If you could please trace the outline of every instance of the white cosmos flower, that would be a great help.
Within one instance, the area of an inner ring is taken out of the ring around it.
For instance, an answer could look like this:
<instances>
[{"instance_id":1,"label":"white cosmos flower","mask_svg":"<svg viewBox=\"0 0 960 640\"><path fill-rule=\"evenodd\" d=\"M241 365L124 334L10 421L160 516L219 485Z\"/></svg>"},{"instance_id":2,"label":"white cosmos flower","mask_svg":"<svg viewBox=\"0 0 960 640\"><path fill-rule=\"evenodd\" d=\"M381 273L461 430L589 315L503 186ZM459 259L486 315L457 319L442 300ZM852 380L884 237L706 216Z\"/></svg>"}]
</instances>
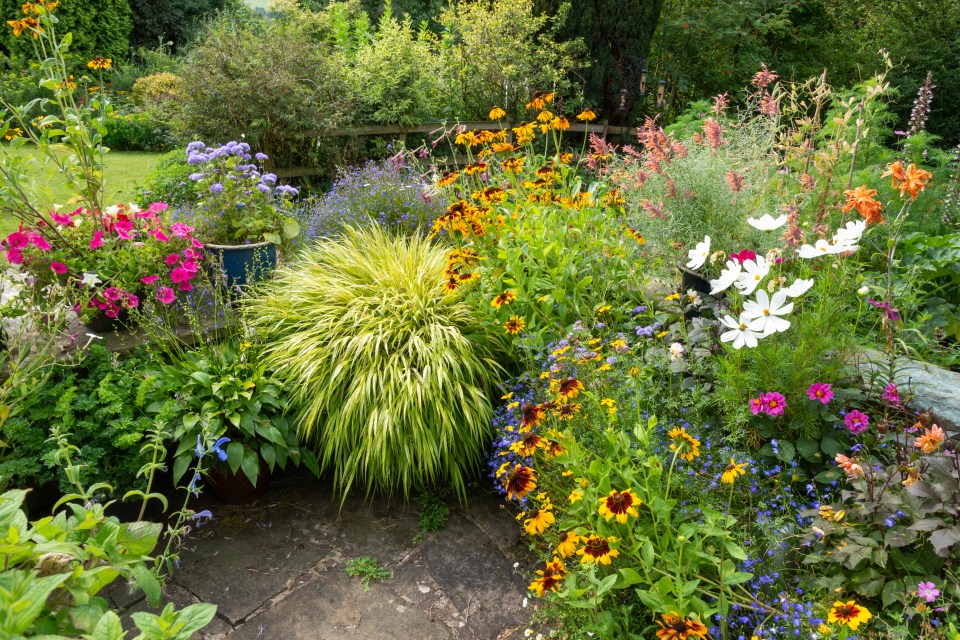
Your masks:
<instances>
[{"instance_id":1,"label":"white cosmos flower","mask_svg":"<svg viewBox=\"0 0 960 640\"><path fill-rule=\"evenodd\" d=\"M838 250L838 246L831 243L824 239L820 239L812 246L808 244L804 244L797 250L799 257L809 259L838 253L844 250L841 246Z\"/></svg>"},{"instance_id":2,"label":"white cosmos flower","mask_svg":"<svg viewBox=\"0 0 960 640\"><path fill-rule=\"evenodd\" d=\"M756 300L747 301L744 305L744 309L740 320L747 319L747 320L760 319L764 320L761 327L764 336L779 332L785 331L789 328L791 323L780 316L789 314L793 309L794 303L786 303L787 295L785 291L781 290L776 292L771 299L765 290L761 289L757 292Z\"/></svg>"},{"instance_id":3,"label":"white cosmos flower","mask_svg":"<svg viewBox=\"0 0 960 640\"><path fill-rule=\"evenodd\" d=\"M714 295L729 288L737 279L743 269L738 261L730 260L726 261L726 269L722 270L718 279L712 280L710 282L712 288L709 294Z\"/></svg>"},{"instance_id":4,"label":"white cosmos flower","mask_svg":"<svg viewBox=\"0 0 960 640\"><path fill-rule=\"evenodd\" d=\"M789 287L782 289L788 297L793 298L798 297L804 294L814 285L814 279L797 279Z\"/></svg>"},{"instance_id":5,"label":"white cosmos flower","mask_svg":"<svg viewBox=\"0 0 960 640\"><path fill-rule=\"evenodd\" d=\"M705 236L704 241L698 243L694 249L689 251L688 254L689 261L686 263L686 267L690 269L698 269L703 266L710 253L711 240L709 236Z\"/></svg>"},{"instance_id":6,"label":"white cosmos flower","mask_svg":"<svg viewBox=\"0 0 960 640\"><path fill-rule=\"evenodd\" d=\"M769 274L770 266L764 257L759 256L754 260L746 260L743 264L743 272L738 276L735 284L738 290L744 295L750 295L756 290L761 281Z\"/></svg>"},{"instance_id":7,"label":"white cosmos flower","mask_svg":"<svg viewBox=\"0 0 960 640\"><path fill-rule=\"evenodd\" d=\"M724 315L721 319L721 323L730 329L719 336L722 342L732 342L735 349L739 349L745 346L752 348L756 347L758 343L758 338L763 336L761 332L763 328L764 321L758 318L751 320L741 314L740 319L736 320L732 317L728 315Z\"/></svg>"},{"instance_id":8,"label":"white cosmos flower","mask_svg":"<svg viewBox=\"0 0 960 640\"><path fill-rule=\"evenodd\" d=\"M777 229L781 227L788 221L788 215L783 215L777 218L773 218L770 214L764 214L761 218L757 219L751 218L747 218L747 223L758 230L765 231L769 231Z\"/></svg>"},{"instance_id":9,"label":"white cosmos flower","mask_svg":"<svg viewBox=\"0 0 960 640\"><path fill-rule=\"evenodd\" d=\"M837 230L834 236L834 242L843 242L853 244L857 243L867 228L865 220L854 220L849 222L843 227Z\"/></svg>"},{"instance_id":10,"label":"white cosmos flower","mask_svg":"<svg viewBox=\"0 0 960 640\"><path fill-rule=\"evenodd\" d=\"M91 288L95 287L98 284L103 283L96 273L89 273L85 272L81 281L82 286L88 286Z\"/></svg>"}]
</instances>

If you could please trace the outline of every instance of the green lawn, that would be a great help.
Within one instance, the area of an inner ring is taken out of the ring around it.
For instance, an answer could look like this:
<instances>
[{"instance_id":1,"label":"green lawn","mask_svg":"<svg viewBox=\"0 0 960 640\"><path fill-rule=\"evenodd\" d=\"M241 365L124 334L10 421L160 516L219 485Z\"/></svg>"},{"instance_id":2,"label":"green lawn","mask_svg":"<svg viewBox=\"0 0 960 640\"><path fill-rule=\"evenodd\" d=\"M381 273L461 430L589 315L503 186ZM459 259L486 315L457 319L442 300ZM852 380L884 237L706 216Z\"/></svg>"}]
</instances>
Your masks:
<instances>
[{"instance_id":1,"label":"green lawn","mask_svg":"<svg viewBox=\"0 0 960 640\"><path fill-rule=\"evenodd\" d=\"M133 201L135 194L135 187L143 182L162 154L158 153L128 152L111 151L105 155L105 203L110 204ZM32 177L41 193L40 204L45 208L50 208L54 204L66 204L74 194L66 187L62 177L51 168L46 170L41 163ZM26 147L14 150L5 145L0 145L0 155L13 153L22 154L31 154L39 158L40 154L34 148ZM0 233L3 237L16 227L15 220L4 214L0 219Z\"/></svg>"}]
</instances>

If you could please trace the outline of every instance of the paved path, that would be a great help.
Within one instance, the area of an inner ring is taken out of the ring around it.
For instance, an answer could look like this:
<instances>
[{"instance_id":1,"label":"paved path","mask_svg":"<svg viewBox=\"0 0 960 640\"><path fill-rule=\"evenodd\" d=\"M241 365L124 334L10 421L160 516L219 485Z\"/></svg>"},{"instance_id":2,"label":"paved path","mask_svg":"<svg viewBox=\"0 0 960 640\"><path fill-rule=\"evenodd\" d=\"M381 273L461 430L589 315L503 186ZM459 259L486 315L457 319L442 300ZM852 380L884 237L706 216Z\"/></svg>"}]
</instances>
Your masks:
<instances>
[{"instance_id":1,"label":"paved path","mask_svg":"<svg viewBox=\"0 0 960 640\"><path fill-rule=\"evenodd\" d=\"M499 640L522 638L533 611L524 608L526 581L513 566L527 558L519 537L519 526L497 496L478 490L471 491L466 509L450 501L451 514L444 529L426 534L419 531L419 505L378 499L364 505L360 497L350 497L342 509L327 487L310 478L292 477L271 484L266 494L251 506L225 506L206 495L194 508L210 508L217 520L201 528L182 550L183 567L165 588L167 599L181 606L200 600L219 605L216 619L201 633L202 638L240 640L462 639ZM368 592L344 571L344 563L357 556L371 556L395 574L392 580L371 584ZM124 586L110 593L115 606L125 614L148 609L141 596L130 595Z\"/></svg>"}]
</instances>

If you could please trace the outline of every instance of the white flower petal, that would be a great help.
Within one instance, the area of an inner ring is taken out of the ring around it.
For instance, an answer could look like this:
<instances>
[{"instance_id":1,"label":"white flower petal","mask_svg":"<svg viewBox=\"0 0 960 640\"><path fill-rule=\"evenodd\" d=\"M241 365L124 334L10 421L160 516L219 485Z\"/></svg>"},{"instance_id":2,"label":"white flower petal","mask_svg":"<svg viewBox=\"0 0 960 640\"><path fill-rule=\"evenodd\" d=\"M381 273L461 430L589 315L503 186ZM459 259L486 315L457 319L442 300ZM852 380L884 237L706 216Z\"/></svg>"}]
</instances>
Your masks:
<instances>
[{"instance_id":1,"label":"white flower petal","mask_svg":"<svg viewBox=\"0 0 960 640\"><path fill-rule=\"evenodd\" d=\"M697 244L693 250L688 251L688 256L689 260L686 264L687 268L696 270L703 266L710 253L711 240L709 236L705 236L704 241Z\"/></svg>"},{"instance_id":2,"label":"white flower petal","mask_svg":"<svg viewBox=\"0 0 960 640\"><path fill-rule=\"evenodd\" d=\"M719 279L711 280L710 283L712 288L709 294L714 295L729 288L737 279L743 269L737 261L730 260L726 262L726 269L722 270Z\"/></svg>"},{"instance_id":3,"label":"white flower petal","mask_svg":"<svg viewBox=\"0 0 960 640\"><path fill-rule=\"evenodd\" d=\"M798 297L804 294L814 285L814 279L797 279L788 288L781 290L786 293L787 296L793 298Z\"/></svg>"},{"instance_id":4,"label":"white flower petal","mask_svg":"<svg viewBox=\"0 0 960 640\"><path fill-rule=\"evenodd\" d=\"M747 223L758 230L765 231L769 231L777 229L783 226L787 222L788 216L784 215L774 219L770 214L764 214L761 218L757 219L751 218L747 218Z\"/></svg>"}]
</instances>

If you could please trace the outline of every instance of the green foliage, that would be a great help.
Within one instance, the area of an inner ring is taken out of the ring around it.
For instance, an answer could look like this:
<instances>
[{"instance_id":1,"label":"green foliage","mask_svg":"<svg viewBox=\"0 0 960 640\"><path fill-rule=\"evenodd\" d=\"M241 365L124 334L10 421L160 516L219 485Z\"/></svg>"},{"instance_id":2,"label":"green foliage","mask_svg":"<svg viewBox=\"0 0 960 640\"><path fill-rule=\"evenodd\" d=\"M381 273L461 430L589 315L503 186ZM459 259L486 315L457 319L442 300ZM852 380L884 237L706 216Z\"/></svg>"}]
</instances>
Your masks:
<instances>
[{"instance_id":1,"label":"green foliage","mask_svg":"<svg viewBox=\"0 0 960 640\"><path fill-rule=\"evenodd\" d=\"M932 237L918 232L904 236L900 251L899 272L907 282L912 295L922 310L922 321L932 327L940 328L955 340L960 342L960 234L956 233Z\"/></svg>"},{"instance_id":2,"label":"green foliage","mask_svg":"<svg viewBox=\"0 0 960 640\"><path fill-rule=\"evenodd\" d=\"M83 359L73 366L63 365L55 368L47 381L40 386L22 390L22 411L9 419L3 428L3 438L13 450L0 465L0 476L13 478L21 485L31 483L41 484L56 479L65 487L65 477L57 472L55 465L55 447L46 441L50 431L58 427L72 432L81 446L77 462L84 466L81 476L84 482L106 482L116 487L129 488L139 487L142 481L137 479L137 471L144 462L138 453L145 433L151 429L154 420L146 413L145 395L156 382L151 371L155 366L144 352L122 360L95 343L85 351Z\"/></svg>"},{"instance_id":3,"label":"green foliage","mask_svg":"<svg viewBox=\"0 0 960 640\"><path fill-rule=\"evenodd\" d=\"M301 24L275 21L262 25L245 24L230 17L221 17L206 29L203 40L189 56L181 72L184 82L179 124L183 133L191 137L217 141L240 140L245 135L248 142L265 150L279 166L287 165L291 152L284 141L285 137L332 127L343 121L352 108L345 65L340 56L328 46L313 41Z\"/></svg>"},{"instance_id":4,"label":"green foliage","mask_svg":"<svg viewBox=\"0 0 960 640\"><path fill-rule=\"evenodd\" d=\"M124 636L120 621L107 599L99 594L120 577L142 590L155 607L160 601L160 584L149 568L152 561L149 555L157 544L162 527L159 523L140 522L125 523L104 514L105 506L92 502L70 502L56 515L29 523L21 507L27 491L17 490L0 494L0 528L4 533L0 554L3 564L0 581L0 629L7 638L80 636L101 640L121 640ZM164 624L158 624L157 617L144 613L134 613L134 621L141 633L138 638L144 640L187 640L212 620L217 607L209 604L194 604L178 612L169 603L161 616Z\"/></svg>"},{"instance_id":5,"label":"green foliage","mask_svg":"<svg viewBox=\"0 0 960 640\"><path fill-rule=\"evenodd\" d=\"M242 471L256 487L261 458L272 472L275 466L285 470L288 460L298 467L302 460L316 474L318 464L310 451L301 452L294 432L287 417L288 398L282 384L268 374L265 365L261 364L258 351L251 343L235 336L222 343L208 345L197 351L188 352L163 369L160 375L163 394L148 407L169 427L171 436L176 445L173 468L174 481L179 482L194 461L198 441L211 439L230 438L221 458L234 474Z\"/></svg>"},{"instance_id":6,"label":"green foliage","mask_svg":"<svg viewBox=\"0 0 960 640\"><path fill-rule=\"evenodd\" d=\"M104 120L108 131L104 138L104 144L112 150L125 151L166 151L175 146L178 141L173 135L167 123L157 120L151 111L134 111L126 114L113 113Z\"/></svg>"},{"instance_id":7,"label":"green foliage","mask_svg":"<svg viewBox=\"0 0 960 640\"><path fill-rule=\"evenodd\" d=\"M275 279L247 302L248 320L264 339L263 360L290 387L292 400L300 407L297 426L302 437L316 443L322 468L332 469L336 486L343 495L356 485L365 485L368 491L401 489L406 496L416 486L448 481L462 496L466 480L475 471L490 433L491 392L500 370L496 346L482 328L473 309L458 296L444 293L445 251L420 238L395 238L376 228L348 231L340 240L327 239L304 251L296 262L278 269Z\"/></svg>"},{"instance_id":8,"label":"green foliage","mask_svg":"<svg viewBox=\"0 0 960 640\"><path fill-rule=\"evenodd\" d=\"M563 93L576 93L576 85L570 77L584 67L582 51L577 41L561 43L553 42L550 36L555 20L535 11L532 0L497 0L491 3L471 1L451 5L442 10L438 19L443 31L440 45L443 66L448 76L447 85L460 93L457 117L485 119L492 106L499 106L513 117L520 117L523 105L534 91L555 89Z\"/></svg>"},{"instance_id":9,"label":"green foliage","mask_svg":"<svg viewBox=\"0 0 960 640\"><path fill-rule=\"evenodd\" d=\"M199 198L198 184L188 178L194 170L187 164L185 150L179 149L164 154L157 163L152 171L145 176L142 186L138 187L136 199L139 205L146 206L154 202L166 202L173 210L195 203Z\"/></svg>"},{"instance_id":10,"label":"green foliage","mask_svg":"<svg viewBox=\"0 0 960 640\"><path fill-rule=\"evenodd\" d=\"M86 62L97 55L117 60L126 58L132 29L131 10L128 0L61 0L53 14L58 21L57 30L61 36L69 32L73 34L73 43L71 47L77 70L86 70ZM22 17L21 7L24 3L19 0L0 0L0 15L4 21L4 28L0 32L0 49L5 49L7 53L33 57L32 37L27 34L15 37L5 22Z\"/></svg>"},{"instance_id":11,"label":"green foliage","mask_svg":"<svg viewBox=\"0 0 960 640\"><path fill-rule=\"evenodd\" d=\"M376 559L369 556L361 556L345 562L345 572L351 577L358 577L365 591L369 591L369 586L371 581L376 581L389 580L393 578L392 572L386 568L380 567Z\"/></svg>"},{"instance_id":12,"label":"green foliage","mask_svg":"<svg viewBox=\"0 0 960 640\"><path fill-rule=\"evenodd\" d=\"M434 532L443 529L446 525L450 511L442 497L434 494L424 492L419 496L417 500L422 509L419 520L419 527L422 532Z\"/></svg>"},{"instance_id":13,"label":"green foliage","mask_svg":"<svg viewBox=\"0 0 960 640\"><path fill-rule=\"evenodd\" d=\"M169 42L171 49L175 52L182 51L192 44L194 39L205 23L215 17L219 12L240 13L245 11L244 0L152 0L148 2L129 2L132 13L133 30L130 35L130 47L154 47L160 42Z\"/></svg>"}]
</instances>

